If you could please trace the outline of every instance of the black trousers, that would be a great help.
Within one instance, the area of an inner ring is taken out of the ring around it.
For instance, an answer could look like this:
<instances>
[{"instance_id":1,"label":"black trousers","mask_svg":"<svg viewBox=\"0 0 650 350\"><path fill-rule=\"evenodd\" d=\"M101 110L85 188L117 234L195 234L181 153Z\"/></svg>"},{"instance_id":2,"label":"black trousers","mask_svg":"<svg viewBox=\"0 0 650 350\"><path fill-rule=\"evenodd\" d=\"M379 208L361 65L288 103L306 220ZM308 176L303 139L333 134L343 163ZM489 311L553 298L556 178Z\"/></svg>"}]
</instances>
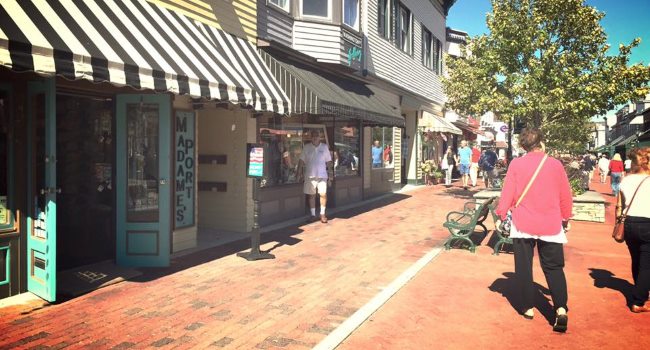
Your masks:
<instances>
[{"instance_id":1,"label":"black trousers","mask_svg":"<svg viewBox=\"0 0 650 350\"><path fill-rule=\"evenodd\" d=\"M534 302L535 290L533 280L533 272L532 265L535 245L537 245L542 269L545 275L548 286L550 290L554 307L556 310L561 307L568 311L567 302L568 299L566 278L563 270L564 266L564 260L563 245L559 243L551 243L540 240L533 239L513 238L513 242L515 265L515 272L518 289L522 292L524 311L534 307Z\"/></svg>"},{"instance_id":2,"label":"black trousers","mask_svg":"<svg viewBox=\"0 0 650 350\"><path fill-rule=\"evenodd\" d=\"M632 265L632 273L635 284L632 297L632 304L639 306L644 305L648 299L650 287L650 219L646 218L629 216L626 220L625 225L625 240L631 255Z\"/></svg>"}]
</instances>

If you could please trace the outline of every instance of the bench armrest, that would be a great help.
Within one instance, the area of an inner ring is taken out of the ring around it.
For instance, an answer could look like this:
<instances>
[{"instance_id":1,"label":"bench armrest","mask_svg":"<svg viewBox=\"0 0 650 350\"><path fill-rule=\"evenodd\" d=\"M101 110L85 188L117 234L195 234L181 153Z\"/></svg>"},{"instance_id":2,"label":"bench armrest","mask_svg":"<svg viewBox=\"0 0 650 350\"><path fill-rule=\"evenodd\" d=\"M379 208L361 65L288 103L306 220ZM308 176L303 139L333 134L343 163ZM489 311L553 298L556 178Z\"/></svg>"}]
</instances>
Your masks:
<instances>
[{"instance_id":1,"label":"bench armrest","mask_svg":"<svg viewBox=\"0 0 650 350\"><path fill-rule=\"evenodd\" d=\"M446 217L446 222L454 222L458 221L458 219L469 216L471 217L472 216L465 212L452 211L448 213ZM452 214L457 216L456 217L455 220L450 220L450 217Z\"/></svg>"}]
</instances>

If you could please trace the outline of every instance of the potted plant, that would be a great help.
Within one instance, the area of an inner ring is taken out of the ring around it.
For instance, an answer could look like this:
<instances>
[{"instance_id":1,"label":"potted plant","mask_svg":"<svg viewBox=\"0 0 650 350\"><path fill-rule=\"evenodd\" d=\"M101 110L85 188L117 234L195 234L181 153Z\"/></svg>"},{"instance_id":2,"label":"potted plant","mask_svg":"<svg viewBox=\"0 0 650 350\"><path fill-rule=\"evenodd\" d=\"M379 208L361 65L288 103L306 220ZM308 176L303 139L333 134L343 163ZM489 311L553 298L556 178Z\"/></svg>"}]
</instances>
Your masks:
<instances>
[{"instance_id":1,"label":"potted plant","mask_svg":"<svg viewBox=\"0 0 650 350\"><path fill-rule=\"evenodd\" d=\"M425 180L425 184L428 185L433 185L437 183L437 180L434 175L437 169L435 164L433 160L426 160L420 164L420 168L423 173Z\"/></svg>"}]
</instances>

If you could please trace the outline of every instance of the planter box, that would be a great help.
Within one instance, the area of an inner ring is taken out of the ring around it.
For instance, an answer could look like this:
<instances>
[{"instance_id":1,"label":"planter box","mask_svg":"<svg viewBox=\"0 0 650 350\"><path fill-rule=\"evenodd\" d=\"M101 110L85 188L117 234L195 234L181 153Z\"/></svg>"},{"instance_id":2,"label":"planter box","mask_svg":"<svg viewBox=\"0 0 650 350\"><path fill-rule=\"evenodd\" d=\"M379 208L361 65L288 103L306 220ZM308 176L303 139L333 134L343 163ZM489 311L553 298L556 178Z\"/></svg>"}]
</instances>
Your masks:
<instances>
[{"instance_id":1,"label":"planter box","mask_svg":"<svg viewBox=\"0 0 650 350\"><path fill-rule=\"evenodd\" d=\"M605 222L605 200L601 194L593 191L587 191L581 195L573 198L573 220L582 221L601 222ZM473 196L476 201L481 202L489 198L496 196L500 196L500 190L484 190L477 193Z\"/></svg>"}]
</instances>

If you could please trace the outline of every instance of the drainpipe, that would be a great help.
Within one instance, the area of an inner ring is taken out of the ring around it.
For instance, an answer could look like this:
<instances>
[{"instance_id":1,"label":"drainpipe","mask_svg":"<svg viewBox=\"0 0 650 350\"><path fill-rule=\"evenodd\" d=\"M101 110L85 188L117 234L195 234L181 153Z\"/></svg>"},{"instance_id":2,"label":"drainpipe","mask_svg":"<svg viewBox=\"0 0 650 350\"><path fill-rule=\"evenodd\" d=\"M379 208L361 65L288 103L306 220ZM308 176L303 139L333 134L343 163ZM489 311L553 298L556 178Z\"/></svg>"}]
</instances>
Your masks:
<instances>
[{"instance_id":1,"label":"drainpipe","mask_svg":"<svg viewBox=\"0 0 650 350\"><path fill-rule=\"evenodd\" d=\"M363 52L362 54L361 71L363 76L368 76L368 60L367 60L369 48L368 38L367 33L368 35L368 8L369 8L368 4L370 0L362 0L361 4L362 10L363 15L362 16L361 30L362 38L362 48Z\"/></svg>"}]
</instances>

